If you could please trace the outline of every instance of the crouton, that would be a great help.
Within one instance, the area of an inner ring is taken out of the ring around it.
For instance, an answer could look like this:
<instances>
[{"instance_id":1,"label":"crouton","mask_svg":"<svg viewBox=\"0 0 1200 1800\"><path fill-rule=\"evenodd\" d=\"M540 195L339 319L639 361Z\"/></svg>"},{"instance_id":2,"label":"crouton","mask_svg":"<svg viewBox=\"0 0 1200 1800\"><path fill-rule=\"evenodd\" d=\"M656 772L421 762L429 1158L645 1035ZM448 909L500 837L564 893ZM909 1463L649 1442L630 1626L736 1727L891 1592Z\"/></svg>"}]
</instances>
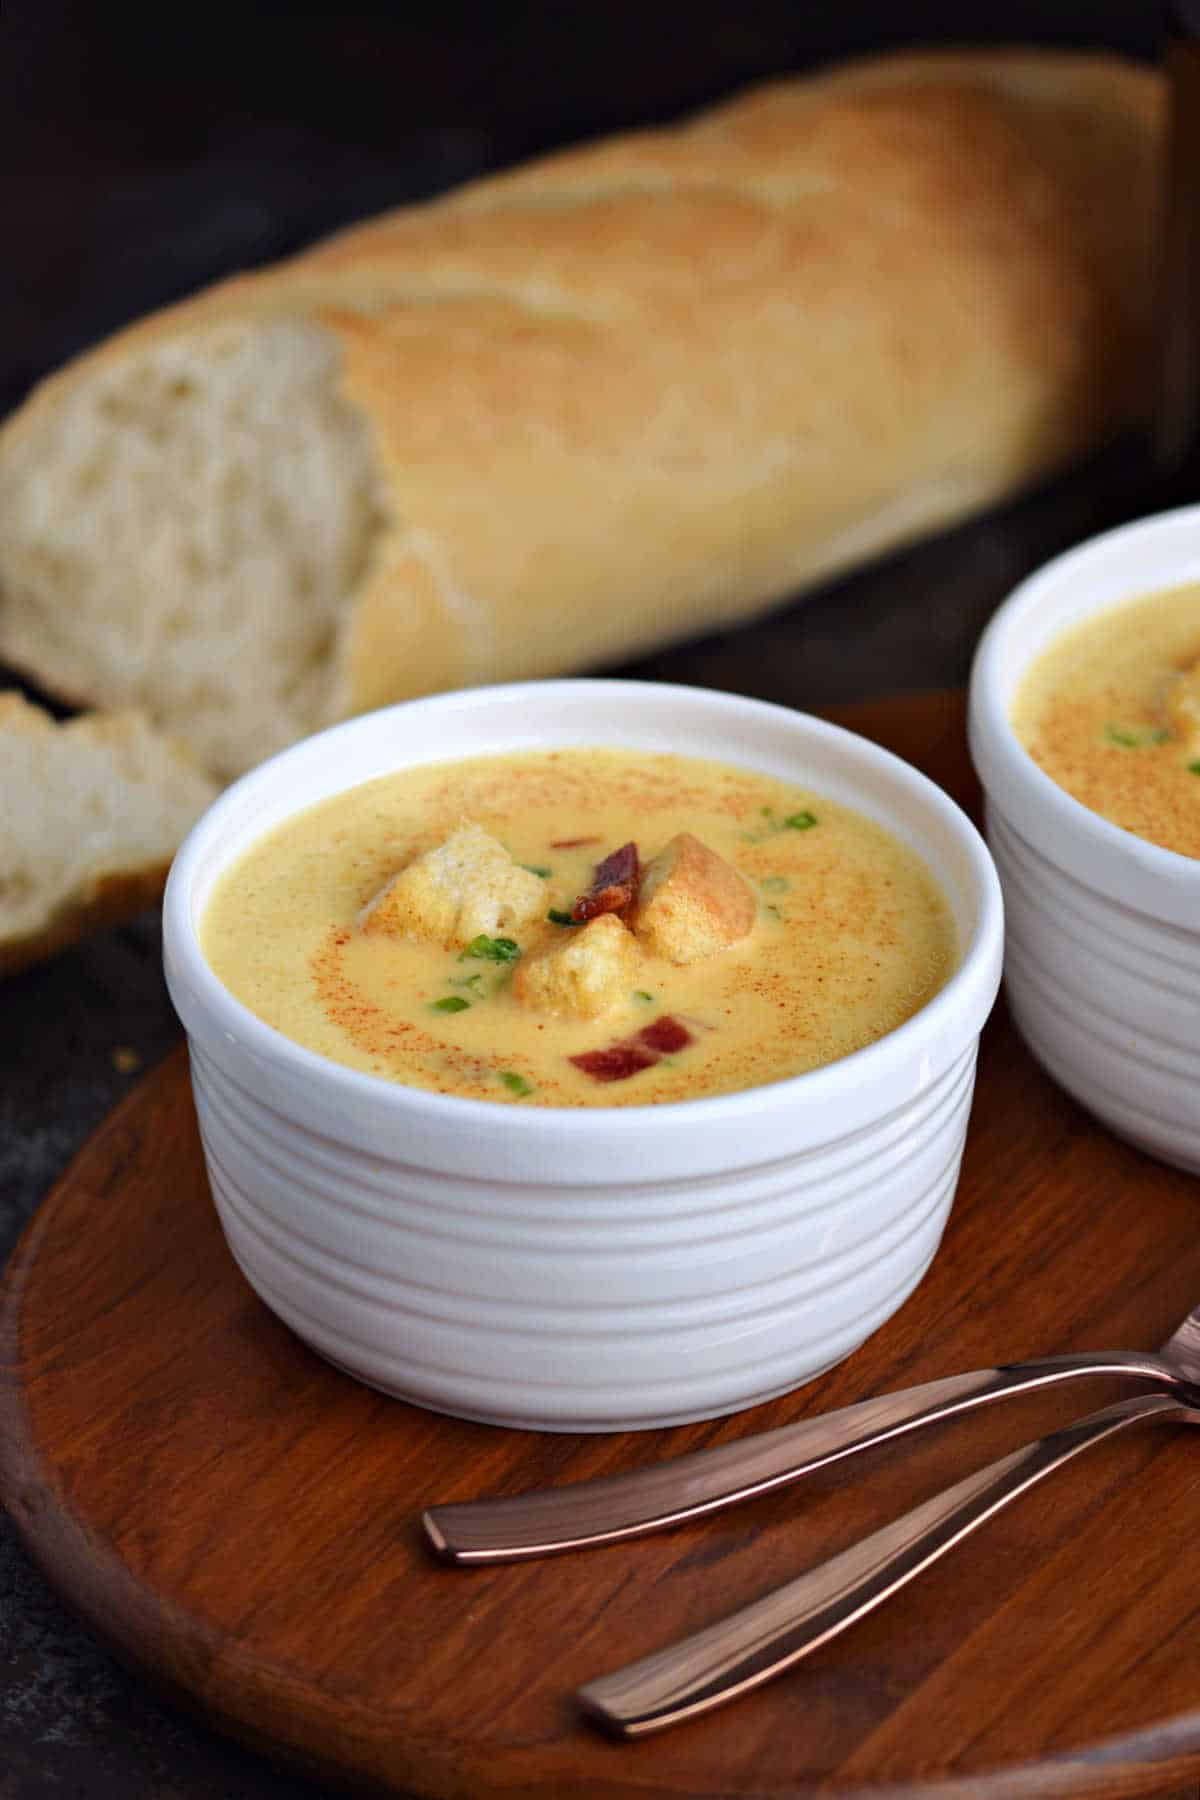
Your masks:
<instances>
[{"instance_id":1,"label":"crouton","mask_svg":"<svg viewBox=\"0 0 1200 1800\"><path fill-rule=\"evenodd\" d=\"M448 839L419 856L396 874L365 906L358 920L361 930L383 932L451 947L466 945L479 935L495 936L515 933L545 912L545 888L541 878L517 865L502 845L475 823L464 822Z\"/></svg>"},{"instance_id":2,"label":"crouton","mask_svg":"<svg viewBox=\"0 0 1200 1800\"><path fill-rule=\"evenodd\" d=\"M654 954L679 965L709 957L738 941L749 932L757 913L756 896L740 874L694 835L684 832L672 839L645 868L632 923L635 936Z\"/></svg>"},{"instance_id":3,"label":"crouton","mask_svg":"<svg viewBox=\"0 0 1200 1800\"><path fill-rule=\"evenodd\" d=\"M1167 690L1166 707L1168 722L1175 737L1179 739L1188 753L1200 753L1200 658L1189 668L1182 671L1173 678Z\"/></svg>"},{"instance_id":4,"label":"crouton","mask_svg":"<svg viewBox=\"0 0 1200 1800\"><path fill-rule=\"evenodd\" d=\"M594 1018L628 997L638 978L642 956L636 941L615 913L605 913L578 929L563 929L541 947L524 957L515 969L512 986L513 995L522 1005L550 1013Z\"/></svg>"}]
</instances>

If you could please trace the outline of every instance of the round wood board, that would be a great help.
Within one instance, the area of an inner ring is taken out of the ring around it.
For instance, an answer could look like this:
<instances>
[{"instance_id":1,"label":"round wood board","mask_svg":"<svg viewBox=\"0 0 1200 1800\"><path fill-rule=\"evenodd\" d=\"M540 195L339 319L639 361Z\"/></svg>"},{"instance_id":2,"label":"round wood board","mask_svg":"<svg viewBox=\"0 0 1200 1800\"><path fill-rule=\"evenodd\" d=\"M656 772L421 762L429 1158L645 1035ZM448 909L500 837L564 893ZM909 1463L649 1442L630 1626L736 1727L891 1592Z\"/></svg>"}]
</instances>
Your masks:
<instances>
[{"instance_id":1,"label":"round wood board","mask_svg":"<svg viewBox=\"0 0 1200 1800\"><path fill-rule=\"evenodd\" d=\"M825 1797L979 1796L979 1800L1158 1793L1200 1772L1200 1442L1164 1427L1103 1446L1020 1503L899 1598L788 1675L708 1718L636 1744L610 1742L584 1722L571 1699L579 1685L749 1601L978 1464L1114 1393L1098 1385L1012 1405L672 1534L543 1562L475 1571L440 1566L425 1550L416 1521L425 1504L608 1473L952 1372L1051 1350L1156 1345L1200 1295L1200 1184L1118 1144L1040 1074L998 1009L985 1034L962 1183L942 1249L924 1283L896 1316L845 1363L799 1393L718 1423L606 1438L511 1432L442 1418L370 1392L310 1354L253 1296L228 1256L208 1197L182 1051L149 1076L87 1146L35 1217L12 1262L3 1291L0 1495L29 1547L63 1595L124 1658L218 1727L313 1772L373 1791L427 1797ZM838 715L899 751L973 805L960 697L935 695Z\"/></svg>"}]
</instances>

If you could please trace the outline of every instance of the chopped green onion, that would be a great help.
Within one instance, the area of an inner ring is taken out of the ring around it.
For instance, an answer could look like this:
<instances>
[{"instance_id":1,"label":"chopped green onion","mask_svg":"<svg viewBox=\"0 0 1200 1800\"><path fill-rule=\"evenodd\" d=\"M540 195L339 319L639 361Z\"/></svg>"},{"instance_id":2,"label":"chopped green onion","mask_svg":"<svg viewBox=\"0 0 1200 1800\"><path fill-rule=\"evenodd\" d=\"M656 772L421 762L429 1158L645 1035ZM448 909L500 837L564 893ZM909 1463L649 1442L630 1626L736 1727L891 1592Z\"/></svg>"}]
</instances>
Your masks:
<instances>
[{"instance_id":1,"label":"chopped green onion","mask_svg":"<svg viewBox=\"0 0 1200 1800\"><path fill-rule=\"evenodd\" d=\"M450 985L457 987L467 989L474 995L481 996L483 992L483 976L481 972L475 972L467 977L458 979L450 978Z\"/></svg>"},{"instance_id":2,"label":"chopped green onion","mask_svg":"<svg viewBox=\"0 0 1200 1800\"><path fill-rule=\"evenodd\" d=\"M790 883L785 876L775 874L762 877L760 885L765 891L774 892L780 892L789 891Z\"/></svg>"},{"instance_id":3,"label":"chopped green onion","mask_svg":"<svg viewBox=\"0 0 1200 1800\"><path fill-rule=\"evenodd\" d=\"M581 922L574 919L570 911L552 908L546 915L549 921L561 926L572 926Z\"/></svg>"},{"instance_id":4,"label":"chopped green onion","mask_svg":"<svg viewBox=\"0 0 1200 1800\"><path fill-rule=\"evenodd\" d=\"M800 810L781 819L770 806L760 808L761 815L768 821L768 829L764 832L741 831L738 835L745 841L756 843L761 842L767 837L787 829L798 830L808 830L818 823L817 815L808 810Z\"/></svg>"},{"instance_id":5,"label":"chopped green onion","mask_svg":"<svg viewBox=\"0 0 1200 1800\"><path fill-rule=\"evenodd\" d=\"M533 1087L522 1075L515 1071L504 1070L499 1072L499 1079L508 1090L518 1097L525 1097L533 1092Z\"/></svg>"},{"instance_id":6,"label":"chopped green onion","mask_svg":"<svg viewBox=\"0 0 1200 1800\"><path fill-rule=\"evenodd\" d=\"M469 1008L470 1002L458 995L450 995L442 998L432 1003L431 1010L447 1013L457 1013Z\"/></svg>"},{"instance_id":7,"label":"chopped green onion","mask_svg":"<svg viewBox=\"0 0 1200 1800\"><path fill-rule=\"evenodd\" d=\"M550 877L553 872L551 868L547 866L537 865L522 863L519 866L542 879L546 879Z\"/></svg>"},{"instance_id":8,"label":"chopped green onion","mask_svg":"<svg viewBox=\"0 0 1200 1800\"><path fill-rule=\"evenodd\" d=\"M520 948L514 940L504 937L492 938L480 933L458 956L459 961L476 958L502 963L515 962L521 955Z\"/></svg>"},{"instance_id":9,"label":"chopped green onion","mask_svg":"<svg viewBox=\"0 0 1200 1800\"><path fill-rule=\"evenodd\" d=\"M1105 737L1110 743L1123 747L1139 747L1163 743L1169 740L1171 733L1163 728L1152 728L1142 731L1121 726L1113 722L1108 722L1105 727Z\"/></svg>"},{"instance_id":10,"label":"chopped green onion","mask_svg":"<svg viewBox=\"0 0 1200 1800\"><path fill-rule=\"evenodd\" d=\"M1200 759L1188 762L1187 767L1188 771L1200 777Z\"/></svg>"},{"instance_id":11,"label":"chopped green onion","mask_svg":"<svg viewBox=\"0 0 1200 1800\"><path fill-rule=\"evenodd\" d=\"M635 990L632 997L637 1001L644 1004L652 1004L654 997L651 993L643 990Z\"/></svg>"}]
</instances>

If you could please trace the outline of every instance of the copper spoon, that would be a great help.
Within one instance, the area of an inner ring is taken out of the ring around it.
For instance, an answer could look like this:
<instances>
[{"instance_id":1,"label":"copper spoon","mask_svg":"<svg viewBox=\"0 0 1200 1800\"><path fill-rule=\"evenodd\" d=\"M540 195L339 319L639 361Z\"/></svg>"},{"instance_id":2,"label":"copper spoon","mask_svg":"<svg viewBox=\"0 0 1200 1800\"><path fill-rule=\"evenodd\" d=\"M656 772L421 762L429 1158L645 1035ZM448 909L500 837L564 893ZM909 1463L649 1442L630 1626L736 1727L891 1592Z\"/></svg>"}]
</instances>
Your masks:
<instances>
[{"instance_id":1,"label":"copper spoon","mask_svg":"<svg viewBox=\"0 0 1200 1800\"><path fill-rule=\"evenodd\" d=\"M593 1721L624 1738L639 1737L697 1716L750 1691L825 1644L887 1600L1004 1507L1088 1447L1142 1421L1200 1422L1200 1390L1180 1381L1172 1390L1127 1399L1063 1428L987 1466L790 1583L685 1640L587 1684L577 1697Z\"/></svg>"},{"instance_id":2,"label":"copper spoon","mask_svg":"<svg viewBox=\"0 0 1200 1800\"><path fill-rule=\"evenodd\" d=\"M928 1383L625 1474L512 1496L433 1506L422 1515L427 1538L440 1556L458 1564L484 1564L522 1559L621 1540L688 1521L782 1487L852 1455L892 1442L920 1429L1007 1398L1088 1376L1132 1377L1141 1385L1170 1389L1180 1379L1200 1381L1200 1305L1179 1326L1159 1352L1103 1352L1053 1356L985 1369Z\"/></svg>"}]
</instances>

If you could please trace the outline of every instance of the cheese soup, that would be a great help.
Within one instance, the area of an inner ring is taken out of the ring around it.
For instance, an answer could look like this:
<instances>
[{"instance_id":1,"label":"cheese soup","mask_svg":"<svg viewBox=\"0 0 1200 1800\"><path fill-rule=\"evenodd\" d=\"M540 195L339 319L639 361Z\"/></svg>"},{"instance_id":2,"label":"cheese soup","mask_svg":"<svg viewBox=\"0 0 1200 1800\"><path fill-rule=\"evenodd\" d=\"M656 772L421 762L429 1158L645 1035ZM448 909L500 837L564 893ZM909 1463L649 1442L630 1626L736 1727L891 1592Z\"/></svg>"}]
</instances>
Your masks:
<instances>
[{"instance_id":1,"label":"cheese soup","mask_svg":"<svg viewBox=\"0 0 1200 1800\"><path fill-rule=\"evenodd\" d=\"M824 798L746 769L642 750L573 749L507 754L403 770L324 801L285 822L248 851L219 882L202 922L203 951L220 980L255 1014L299 1044L356 1070L441 1093L529 1106L617 1106L678 1101L748 1088L811 1070L865 1046L908 1019L941 988L958 961L951 910L921 859L876 823Z\"/></svg>"},{"instance_id":2,"label":"cheese soup","mask_svg":"<svg viewBox=\"0 0 1200 1800\"><path fill-rule=\"evenodd\" d=\"M1200 857L1200 587L1191 585L1141 598L1102 613L1067 631L1038 659L1021 684L1012 713L1013 728L1038 765L1068 793L1107 820L1152 843L1190 857Z\"/></svg>"}]
</instances>

